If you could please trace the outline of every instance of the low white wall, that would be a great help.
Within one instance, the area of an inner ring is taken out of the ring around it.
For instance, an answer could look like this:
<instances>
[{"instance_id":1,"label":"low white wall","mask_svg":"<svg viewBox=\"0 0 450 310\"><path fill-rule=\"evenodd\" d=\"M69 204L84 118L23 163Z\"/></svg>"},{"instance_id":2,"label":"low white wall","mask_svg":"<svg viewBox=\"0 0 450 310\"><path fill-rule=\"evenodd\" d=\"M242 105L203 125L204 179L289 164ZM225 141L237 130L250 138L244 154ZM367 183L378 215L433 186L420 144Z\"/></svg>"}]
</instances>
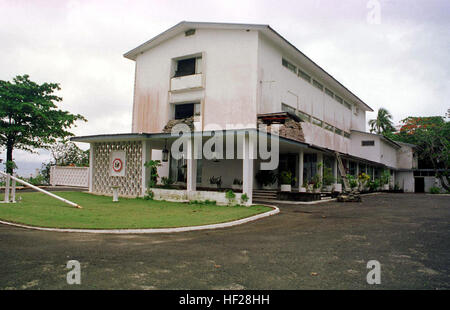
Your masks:
<instances>
[{"instance_id":1,"label":"low white wall","mask_svg":"<svg viewBox=\"0 0 450 310\"><path fill-rule=\"evenodd\" d=\"M183 202L192 200L203 201L209 200L210 201L215 201L219 205L228 205L229 201L225 198L226 192L204 191L198 191L188 192L185 190L163 189L157 188L150 188L154 194L153 199L158 200L168 200L179 201ZM236 204L241 204L241 193L235 193L236 196L235 201Z\"/></svg>"},{"instance_id":2,"label":"low white wall","mask_svg":"<svg viewBox=\"0 0 450 310\"><path fill-rule=\"evenodd\" d=\"M89 167L81 167L59 166L52 166L50 170L50 185L55 186L60 185L60 186L89 187Z\"/></svg>"}]
</instances>

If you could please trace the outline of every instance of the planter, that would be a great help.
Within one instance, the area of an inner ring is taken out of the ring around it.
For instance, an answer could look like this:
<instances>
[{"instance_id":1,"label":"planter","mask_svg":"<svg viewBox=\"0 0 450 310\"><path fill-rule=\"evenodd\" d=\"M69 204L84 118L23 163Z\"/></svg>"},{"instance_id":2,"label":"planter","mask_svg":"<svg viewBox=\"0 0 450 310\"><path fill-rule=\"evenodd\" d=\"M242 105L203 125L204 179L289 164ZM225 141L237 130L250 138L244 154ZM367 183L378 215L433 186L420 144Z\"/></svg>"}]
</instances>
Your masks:
<instances>
[{"instance_id":1,"label":"planter","mask_svg":"<svg viewBox=\"0 0 450 310\"><path fill-rule=\"evenodd\" d=\"M242 185L232 184L231 187L233 190L241 190L242 189Z\"/></svg>"},{"instance_id":2,"label":"planter","mask_svg":"<svg viewBox=\"0 0 450 310\"><path fill-rule=\"evenodd\" d=\"M304 187L300 187L299 190L299 192L306 192L306 188Z\"/></svg>"},{"instance_id":3,"label":"planter","mask_svg":"<svg viewBox=\"0 0 450 310\"><path fill-rule=\"evenodd\" d=\"M210 184L209 187L210 188L216 189L219 188L217 184Z\"/></svg>"},{"instance_id":4,"label":"planter","mask_svg":"<svg viewBox=\"0 0 450 310\"><path fill-rule=\"evenodd\" d=\"M263 185L262 188L264 190L272 190L272 186L270 185Z\"/></svg>"},{"instance_id":5,"label":"planter","mask_svg":"<svg viewBox=\"0 0 450 310\"><path fill-rule=\"evenodd\" d=\"M384 184L383 186L383 190L389 190L389 184Z\"/></svg>"},{"instance_id":6,"label":"planter","mask_svg":"<svg viewBox=\"0 0 450 310\"><path fill-rule=\"evenodd\" d=\"M325 192L332 192L333 188L333 186L331 185L325 185L327 186L323 186L325 187L323 188Z\"/></svg>"},{"instance_id":7,"label":"planter","mask_svg":"<svg viewBox=\"0 0 450 310\"><path fill-rule=\"evenodd\" d=\"M313 191L313 193L320 193L321 192L321 188L314 188Z\"/></svg>"},{"instance_id":8,"label":"planter","mask_svg":"<svg viewBox=\"0 0 450 310\"><path fill-rule=\"evenodd\" d=\"M340 192L338 193L342 192L342 184L338 183L335 183L334 186L334 191L336 192Z\"/></svg>"},{"instance_id":9,"label":"planter","mask_svg":"<svg viewBox=\"0 0 450 310\"><path fill-rule=\"evenodd\" d=\"M291 190L291 185L289 184L282 184L280 187L282 192L290 192Z\"/></svg>"}]
</instances>

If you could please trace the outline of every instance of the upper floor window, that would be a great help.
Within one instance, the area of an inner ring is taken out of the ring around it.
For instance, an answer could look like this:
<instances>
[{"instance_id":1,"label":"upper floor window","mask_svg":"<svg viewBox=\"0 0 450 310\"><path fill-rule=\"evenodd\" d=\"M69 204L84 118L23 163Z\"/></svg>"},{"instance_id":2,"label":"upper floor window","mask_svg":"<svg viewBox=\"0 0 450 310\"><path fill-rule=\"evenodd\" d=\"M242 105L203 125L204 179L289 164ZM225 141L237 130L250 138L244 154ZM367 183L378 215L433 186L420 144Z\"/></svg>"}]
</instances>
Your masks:
<instances>
[{"instance_id":1,"label":"upper floor window","mask_svg":"<svg viewBox=\"0 0 450 310\"><path fill-rule=\"evenodd\" d=\"M362 140L361 143L362 146L373 146L375 145L374 140Z\"/></svg>"},{"instance_id":2,"label":"upper floor window","mask_svg":"<svg viewBox=\"0 0 450 310\"><path fill-rule=\"evenodd\" d=\"M174 77L178 77L192 75L196 74L201 72L201 57L193 57L191 58L183 59L176 61L176 65Z\"/></svg>"},{"instance_id":3,"label":"upper floor window","mask_svg":"<svg viewBox=\"0 0 450 310\"><path fill-rule=\"evenodd\" d=\"M176 104L174 108L174 118L177 119L185 119L190 117L195 116L200 114L200 104L198 103L185 103L183 104Z\"/></svg>"},{"instance_id":4,"label":"upper floor window","mask_svg":"<svg viewBox=\"0 0 450 310\"><path fill-rule=\"evenodd\" d=\"M297 73L297 67L285 59L283 57L282 61L282 65L291 71L295 73Z\"/></svg>"},{"instance_id":5,"label":"upper floor window","mask_svg":"<svg viewBox=\"0 0 450 310\"><path fill-rule=\"evenodd\" d=\"M315 80L313 80L313 85L319 89L323 91L323 86L322 84Z\"/></svg>"},{"instance_id":6,"label":"upper floor window","mask_svg":"<svg viewBox=\"0 0 450 310\"><path fill-rule=\"evenodd\" d=\"M311 76L306 73L303 71L299 69L298 70L298 76L302 78L308 82L310 83L311 81Z\"/></svg>"}]
</instances>

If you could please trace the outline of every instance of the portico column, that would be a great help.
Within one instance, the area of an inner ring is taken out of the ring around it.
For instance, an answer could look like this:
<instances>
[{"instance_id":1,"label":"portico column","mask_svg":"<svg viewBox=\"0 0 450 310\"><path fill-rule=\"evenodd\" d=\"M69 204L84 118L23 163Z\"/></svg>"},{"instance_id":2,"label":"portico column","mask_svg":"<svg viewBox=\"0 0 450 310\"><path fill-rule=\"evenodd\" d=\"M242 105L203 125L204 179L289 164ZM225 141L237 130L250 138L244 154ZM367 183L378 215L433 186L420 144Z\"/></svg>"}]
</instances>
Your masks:
<instances>
[{"instance_id":1,"label":"portico column","mask_svg":"<svg viewBox=\"0 0 450 310\"><path fill-rule=\"evenodd\" d=\"M89 178L88 182L89 186L89 192L93 192L93 185L94 167L94 156L95 144L93 143L90 144L89 155ZM53 166L52 167L53 169Z\"/></svg>"},{"instance_id":2,"label":"portico column","mask_svg":"<svg viewBox=\"0 0 450 310\"><path fill-rule=\"evenodd\" d=\"M142 195L145 196L146 194L147 189L149 185L150 173L150 168L145 167L146 162L151 160L152 158L152 150L150 142L146 140L142 141Z\"/></svg>"},{"instance_id":3,"label":"portico column","mask_svg":"<svg viewBox=\"0 0 450 310\"><path fill-rule=\"evenodd\" d=\"M253 182L253 161L254 157L253 150L253 145L254 141L250 138L248 134L245 134L243 140L243 187L242 185L243 191L243 195L244 193L249 197L247 204L252 204Z\"/></svg>"},{"instance_id":4,"label":"portico column","mask_svg":"<svg viewBox=\"0 0 450 310\"><path fill-rule=\"evenodd\" d=\"M359 162L356 162L356 175L358 176L360 173L360 167Z\"/></svg>"},{"instance_id":5,"label":"portico column","mask_svg":"<svg viewBox=\"0 0 450 310\"><path fill-rule=\"evenodd\" d=\"M303 185L303 180L304 162L304 154L303 150L301 150L298 155L299 157L299 163L298 167L299 167L298 175L299 185L299 190Z\"/></svg>"},{"instance_id":6,"label":"portico column","mask_svg":"<svg viewBox=\"0 0 450 310\"><path fill-rule=\"evenodd\" d=\"M317 156L318 164L321 164L321 168L319 170L319 174L322 181L323 175L323 154L321 153L320 152Z\"/></svg>"},{"instance_id":7,"label":"portico column","mask_svg":"<svg viewBox=\"0 0 450 310\"><path fill-rule=\"evenodd\" d=\"M187 148L187 191L190 192L196 191L196 186L197 166L197 161L194 156L195 152L195 147L194 138L192 137L188 139Z\"/></svg>"}]
</instances>

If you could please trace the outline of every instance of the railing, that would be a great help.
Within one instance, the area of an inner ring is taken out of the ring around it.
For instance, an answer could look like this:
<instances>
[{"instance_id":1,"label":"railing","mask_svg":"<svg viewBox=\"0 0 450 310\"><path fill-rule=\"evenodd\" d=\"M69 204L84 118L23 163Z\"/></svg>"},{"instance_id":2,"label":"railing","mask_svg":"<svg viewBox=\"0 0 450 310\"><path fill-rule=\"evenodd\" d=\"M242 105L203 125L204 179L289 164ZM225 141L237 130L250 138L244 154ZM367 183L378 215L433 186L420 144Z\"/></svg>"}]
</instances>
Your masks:
<instances>
[{"instance_id":1,"label":"railing","mask_svg":"<svg viewBox=\"0 0 450 310\"><path fill-rule=\"evenodd\" d=\"M17 178L13 176L0 171L0 175L4 177L6 182L5 183L5 188L4 203L15 203L16 183L17 182L21 184L29 187L35 190L43 193L49 196L59 200L74 207L82 209L82 207L77 204L56 195L42 189L29 183ZM11 183L12 180L12 185Z\"/></svg>"},{"instance_id":2,"label":"railing","mask_svg":"<svg viewBox=\"0 0 450 310\"><path fill-rule=\"evenodd\" d=\"M183 90L199 88L203 87L203 77L201 73L200 74L196 74L192 75L177 77L172 78L171 81L170 90L173 91L179 91Z\"/></svg>"}]
</instances>

